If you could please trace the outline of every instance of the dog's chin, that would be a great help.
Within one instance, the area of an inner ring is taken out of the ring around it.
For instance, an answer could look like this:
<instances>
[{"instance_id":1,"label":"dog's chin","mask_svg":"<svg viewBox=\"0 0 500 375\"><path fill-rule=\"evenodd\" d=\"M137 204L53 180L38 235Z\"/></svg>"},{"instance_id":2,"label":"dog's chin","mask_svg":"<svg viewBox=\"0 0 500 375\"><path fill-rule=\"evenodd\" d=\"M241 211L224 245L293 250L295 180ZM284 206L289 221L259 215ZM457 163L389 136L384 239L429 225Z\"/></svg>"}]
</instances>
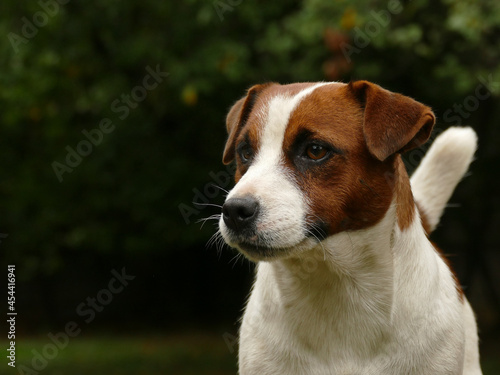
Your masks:
<instances>
[{"instance_id":1,"label":"dog's chin","mask_svg":"<svg viewBox=\"0 0 500 375\"><path fill-rule=\"evenodd\" d=\"M289 246L271 246L256 244L249 242L241 242L229 245L233 247L243 254L246 258L253 262L264 261L270 261L288 258L298 254L299 253L314 247L315 243L308 238L305 238L296 244Z\"/></svg>"},{"instance_id":2,"label":"dog's chin","mask_svg":"<svg viewBox=\"0 0 500 375\"><path fill-rule=\"evenodd\" d=\"M235 245L234 247L240 252L248 259L255 262L260 261L270 261L276 259L287 257L292 250L289 248L279 248L257 245L250 243L243 242Z\"/></svg>"}]
</instances>

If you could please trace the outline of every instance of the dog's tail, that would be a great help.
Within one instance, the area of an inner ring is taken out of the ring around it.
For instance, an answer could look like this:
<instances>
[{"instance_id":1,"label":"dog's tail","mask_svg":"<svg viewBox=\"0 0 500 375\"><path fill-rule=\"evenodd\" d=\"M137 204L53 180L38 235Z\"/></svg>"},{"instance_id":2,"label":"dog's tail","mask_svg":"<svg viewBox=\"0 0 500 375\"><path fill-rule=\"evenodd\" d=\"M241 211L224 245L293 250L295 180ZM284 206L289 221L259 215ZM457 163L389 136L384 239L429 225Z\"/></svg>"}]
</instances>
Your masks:
<instances>
[{"instance_id":1,"label":"dog's tail","mask_svg":"<svg viewBox=\"0 0 500 375\"><path fill-rule=\"evenodd\" d=\"M435 229L456 186L467 171L477 147L477 134L469 127L451 127L440 135L435 140L411 178L411 183L414 197L416 201L426 230L429 235Z\"/></svg>"}]
</instances>

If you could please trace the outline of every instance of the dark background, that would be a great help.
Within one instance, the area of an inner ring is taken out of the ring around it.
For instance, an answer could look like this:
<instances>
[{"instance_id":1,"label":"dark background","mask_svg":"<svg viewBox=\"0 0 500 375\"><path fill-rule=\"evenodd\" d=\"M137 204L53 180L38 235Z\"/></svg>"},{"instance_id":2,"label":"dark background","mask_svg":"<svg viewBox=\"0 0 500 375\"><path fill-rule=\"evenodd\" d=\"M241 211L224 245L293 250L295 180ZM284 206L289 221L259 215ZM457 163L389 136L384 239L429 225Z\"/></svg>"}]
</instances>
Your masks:
<instances>
[{"instance_id":1,"label":"dark background","mask_svg":"<svg viewBox=\"0 0 500 375\"><path fill-rule=\"evenodd\" d=\"M432 240L446 251L477 314L485 360L498 357L500 329L500 219L498 186L500 158L500 5L495 1L422 0L404 1L257 1L227 0L143 1L93 0L84 2L61 0L32 1L4 0L0 6L0 93L1 159L0 198L1 265L16 264L16 308L22 314L17 323L18 342L39 338L46 343L48 332L63 332L66 322L77 321L85 335L153 335L166 336L204 333L214 338L209 345L227 346L230 361L237 362L228 340L236 335L239 317L253 279L253 266L230 249L208 242L216 230L216 220L199 221L218 213L218 208L195 203L222 204L225 193L212 185L230 189L229 170L220 162L226 137L224 118L230 106L253 84L268 81L281 82L366 79L430 105L438 116L437 133L451 126L471 125L479 135L479 148L469 174L459 186ZM107 288L115 270L120 273L123 268L135 278L86 324L77 307ZM102 119L111 119L113 129L96 137L90 151L84 131L96 134ZM406 156L409 169L416 168L423 152L418 151ZM157 84L146 78L154 70L161 72ZM53 168L75 163L58 177ZM25 363L30 363L30 344L25 344ZM168 373L184 374L181 369L167 369Z\"/></svg>"}]
</instances>

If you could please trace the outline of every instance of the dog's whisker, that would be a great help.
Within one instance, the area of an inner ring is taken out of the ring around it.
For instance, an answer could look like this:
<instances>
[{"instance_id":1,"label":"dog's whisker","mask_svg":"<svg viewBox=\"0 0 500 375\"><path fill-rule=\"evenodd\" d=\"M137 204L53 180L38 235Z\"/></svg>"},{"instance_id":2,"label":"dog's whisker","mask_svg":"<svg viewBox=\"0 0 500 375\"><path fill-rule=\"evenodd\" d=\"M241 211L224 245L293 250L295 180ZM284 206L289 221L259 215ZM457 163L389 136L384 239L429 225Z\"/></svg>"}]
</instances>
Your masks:
<instances>
[{"instance_id":1,"label":"dog's whisker","mask_svg":"<svg viewBox=\"0 0 500 375\"><path fill-rule=\"evenodd\" d=\"M218 259L220 260L222 256L223 250L224 242L221 236L219 235L215 241L214 243L215 245L216 251L218 255Z\"/></svg>"},{"instance_id":2,"label":"dog's whisker","mask_svg":"<svg viewBox=\"0 0 500 375\"><path fill-rule=\"evenodd\" d=\"M206 203L192 202L194 205L201 206L210 206L222 209L222 205L214 204L210 203Z\"/></svg>"},{"instance_id":3,"label":"dog's whisker","mask_svg":"<svg viewBox=\"0 0 500 375\"><path fill-rule=\"evenodd\" d=\"M220 256L221 252L222 254L223 249L226 244L219 229L218 229L211 238L210 243L211 246L215 246L216 249Z\"/></svg>"},{"instance_id":4,"label":"dog's whisker","mask_svg":"<svg viewBox=\"0 0 500 375\"><path fill-rule=\"evenodd\" d=\"M211 184L211 186L212 186L219 189L227 194L229 194L229 191L220 186L215 184Z\"/></svg>"},{"instance_id":5,"label":"dog's whisker","mask_svg":"<svg viewBox=\"0 0 500 375\"><path fill-rule=\"evenodd\" d=\"M199 229L203 228L203 227L207 221L212 220L219 221L221 215L219 214L215 214L208 217L204 218L198 220L197 223L202 223L201 228Z\"/></svg>"},{"instance_id":6,"label":"dog's whisker","mask_svg":"<svg viewBox=\"0 0 500 375\"><path fill-rule=\"evenodd\" d=\"M213 234L207 242L205 246L207 248L208 248L212 247L217 240L218 238L219 232L217 232Z\"/></svg>"},{"instance_id":7,"label":"dog's whisker","mask_svg":"<svg viewBox=\"0 0 500 375\"><path fill-rule=\"evenodd\" d=\"M222 252L225 245L226 245L226 241L225 243L224 239L220 233L217 240L216 247L219 252Z\"/></svg>"},{"instance_id":8,"label":"dog's whisker","mask_svg":"<svg viewBox=\"0 0 500 375\"><path fill-rule=\"evenodd\" d=\"M306 229L307 233L314 237L315 239L321 247L323 251L324 255L324 259L326 262L327 256L326 250L323 244L321 239L316 235L315 230L319 233L323 232L323 229L316 223L309 220L306 220L306 224L311 226L311 229ZM321 223L322 219L317 215L313 214L313 216L317 218Z\"/></svg>"},{"instance_id":9,"label":"dog's whisker","mask_svg":"<svg viewBox=\"0 0 500 375\"><path fill-rule=\"evenodd\" d=\"M326 249L325 249L323 244L319 237L313 232L315 231L311 229L307 229L307 233L314 237L317 242L321 247L324 254L324 259L322 260L326 261L327 258ZM314 228L314 223L313 225L313 229L320 229L318 228Z\"/></svg>"},{"instance_id":10,"label":"dog's whisker","mask_svg":"<svg viewBox=\"0 0 500 375\"><path fill-rule=\"evenodd\" d=\"M222 214L215 214L213 215L212 215L208 217L199 219L197 222L197 223L202 222L206 222L208 220L216 220L220 219L221 215Z\"/></svg>"},{"instance_id":11,"label":"dog's whisker","mask_svg":"<svg viewBox=\"0 0 500 375\"><path fill-rule=\"evenodd\" d=\"M208 241L206 245L206 249L210 247L215 246L217 252L220 254L222 250L225 243L221 233L220 234L220 230L217 230L211 237Z\"/></svg>"},{"instance_id":12,"label":"dog's whisker","mask_svg":"<svg viewBox=\"0 0 500 375\"><path fill-rule=\"evenodd\" d=\"M233 270L236 265L238 261L242 256L242 254L238 252L229 262L230 265L232 262L232 269L233 267Z\"/></svg>"},{"instance_id":13,"label":"dog's whisker","mask_svg":"<svg viewBox=\"0 0 500 375\"><path fill-rule=\"evenodd\" d=\"M214 214L207 217L202 218L196 221L197 223L201 223L205 224L208 220L219 220L220 218L220 214ZM202 226L203 228L203 225Z\"/></svg>"}]
</instances>

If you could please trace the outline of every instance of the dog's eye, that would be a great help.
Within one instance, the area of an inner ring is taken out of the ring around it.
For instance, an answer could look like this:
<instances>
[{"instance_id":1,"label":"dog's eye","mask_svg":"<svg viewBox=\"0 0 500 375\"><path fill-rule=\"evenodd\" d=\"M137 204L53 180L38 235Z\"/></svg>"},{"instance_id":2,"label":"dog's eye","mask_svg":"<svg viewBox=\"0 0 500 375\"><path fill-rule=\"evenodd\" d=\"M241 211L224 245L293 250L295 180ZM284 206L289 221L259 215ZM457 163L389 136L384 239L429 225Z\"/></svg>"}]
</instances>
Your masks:
<instances>
[{"instance_id":1,"label":"dog's eye","mask_svg":"<svg viewBox=\"0 0 500 375\"><path fill-rule=\"evenodd\" d=\"M243 163L246 163L250 161L253 157L253 149L247 144L245 144L238 148L238 153Z\"/></svg>"},{"instance_id":2,"label":"dog's eye","mask_svg":"<svg viewBox=\"0 0 500 375\"><path fill-rule=\"evenodd\" d=\"M305 155L310 159L316 161L322 160L323 159L328 155L329 151L327 148L318 144L312 144L308 145L305 151Z\"/></svg>"}]
</instances>

